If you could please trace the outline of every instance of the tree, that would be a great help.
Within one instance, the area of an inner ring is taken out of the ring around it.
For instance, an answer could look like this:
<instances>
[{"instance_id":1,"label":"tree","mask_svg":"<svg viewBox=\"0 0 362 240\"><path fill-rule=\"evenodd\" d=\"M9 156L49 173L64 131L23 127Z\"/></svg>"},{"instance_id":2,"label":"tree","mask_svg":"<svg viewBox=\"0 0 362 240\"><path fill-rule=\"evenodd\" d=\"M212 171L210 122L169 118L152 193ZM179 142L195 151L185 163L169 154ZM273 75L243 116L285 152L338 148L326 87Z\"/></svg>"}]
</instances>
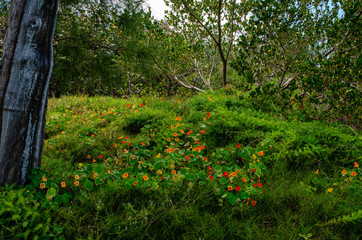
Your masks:
<instances>
[{"instance_id":1,"label":"tree","mask_svg":"<svg viewBox=\"0 0 362 240\"><path fill-rule=\"evenodd\" d=\"M29 169L40 165L43 141L48 90L53 64L52 41L55 29L58 6L58 0L13 0L9 9L8 27L4 42L2 59L0 71L0 139L0 187L6 183L13 184L24 184L26 180L26 175Z\"/></svg>"},{"instance_id":2,"label":"tree","mask_svg":"<svg viewBox=\"0 0 362 240\"><path fill-rule=\"evenodd\" d=\"M229 57L233 46L235 35L239 28L237 23L241 21L248 13L244 11L245 7L241 3L234 0L171 0L167 0L166 3L171 9L168 14L168 21L171 26L184 35L186 41L195 41L195 34L197 34L198 41L207 42L218 54L222 63L222 81L224 87L227 83L226 77Z\"/></svg>"}]
</instances>

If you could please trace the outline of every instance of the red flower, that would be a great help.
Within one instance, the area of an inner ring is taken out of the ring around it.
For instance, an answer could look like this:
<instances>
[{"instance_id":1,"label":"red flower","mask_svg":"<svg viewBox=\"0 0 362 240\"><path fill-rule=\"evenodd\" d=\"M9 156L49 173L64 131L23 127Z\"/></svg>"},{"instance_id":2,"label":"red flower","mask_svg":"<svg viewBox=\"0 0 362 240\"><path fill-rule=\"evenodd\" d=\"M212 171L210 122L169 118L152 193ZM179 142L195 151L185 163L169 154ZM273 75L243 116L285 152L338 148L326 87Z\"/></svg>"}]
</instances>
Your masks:
<instances>
[{"instance_id":1,"label":"red flower","mask_svg":"<svg viewBox=\"0 0 362 240\"><path fill-rule=\"evenodd\" d=\"M102 155L101 155L97 158L102 158Z\"/></svg>"},{"instance_id":2,"label":"red flower","mask_svg":"<svg viewBox=\"0 0 362 240\"><path fill-rule=\"evenodd\" d=\"M142 144L144 147L146 145L143 141Z\"/></svg>"},{"instance_id":3,"label":"red flower","mask_svg":"<svg viewBox=\"0 0 362 240\"><path fill-rule=\"evenodd\" d=\"M128 109L130 107L132 106L129 104L127 104Z\"/></svg>"},{"instance_id":4,"label":"red flower","mask_svg":"<svg viewBox=\"0 0 362 240\"><path fill-rule=\"evenodd\" d=\"M126 142L124 139L122 143L125 144Z\"/></svg>"},{"instance_id":5,"label":"red flower","mask_svg":"<svg viewBox=\"0 0 362 240\"><path fill-rule=\"evenodd\" d=\"M212 170L214 169L210 166L208 167L211 172Z\"/></svg>"},{"instance_id":6,"label":"red flower","mask_svg":"<svg viewBox=\"0 0 362 240\"><path fill-rule=\"evenodd\" d=\"M257 183L258 187L262 187L262 184L259 182Z\"/></svg>"},{"instance_id":7,"label":"red flower","mask_svg":"<svg viewBox=\"0 0 362 240\"><path fill-rule=\"evenodd\" d=\"M256 189L257 185L255 182L253 185Z\"/></svg>"},{"instance_id":8,"label":"red flower","mask_svg":"<svg viewBox=\"0 0 362 240\"><path fill-rule=\"evenodd\" d=\"M160 177L162 181L164 178L163 176Z\"/></svg>"},{"instance_id":9,"label":"red flower","mask_svg":"<svg viewBox=\"0 0 362 240\"><path fill-rule=\"evenodd\" d=\"M201 130L201 134L204 134L205 132L205 130Z\"/></svg>"},{"instance_id":10,"label":"red flower","mask_svg":"<svg viewBox=\"0 0 362 240\"><path fill-rule=\"evenodd\" d=\"M241 147L241 143L239 143L236 147L236 148L240 148Z\"/></svg>"},{"instance_id":11,"label":"red flower","mask_svg":"<svg viewBox=\"0 0 362 240\"><path fill-rule=\"evenodd\" d=\"M223 175L224 177L228 177L229 173L230 172L224 172Z\"/></svg>"},{"instance_id":12,"label":"red flower","mask_svg":"<svg viewBox=\"0 0 362 240\"><path fill-rule=\"evenodd\" d=\"M128 143L128 146L131 146L131 143Z\"/></svg>"},{"instance_id":13,"label":"red flower","mask_svg":"<svg viewBox=\"0 0 362 240\"><path fill-rule=\"evenodd\" d=\"M185 157L186 160L189 160L190 158L189 154L188 156L187 154Z\"/></svg>"},{"instance_id":14,"label":"red flower","mask_svg":"<svg viewBox=\"0 0 362 240\"><path fill-rule=\"evenodd\" d=\"M252 204L250 205L255 206L256 205L256 201L252 201Z\"/></svg>"},{"instance_id":15,"label":"red flower","mask_svg":"<svg viewBox=\"0 0 362 240\"><path fill-rule=\"evenodd\" d=\"M141 106L139 107L143 107L143 103L139 105Z\"/></svg>"},{"instance_id":16,"label":"red flower","mask_svg":"<svg viewBox=\"0 0 362 240\"><path fill-rule=\"evenodd\" d=\"M207 158L208 157L204 157L203 162L205 162Z\"/></svg>"},{"instance_id":17,"label":"red flower","mask_svg":"<svg viewBox=\"0 0 362 240\"><path fill-rule=\"evenodd\" d=\"M192 130L191 132L191 130L187 132L187 135L191 135Z\"/></svg>"},{"instance_id":18,"label":"red flower","mask_svg":"<svg viewBox=\"0 0 362 240\"><path fill-rule=\"evenodd\" d=\"M251 170L254 172L257 170L254 168Z\"/></svg>"},{"instance_id":19,"label":"red flower","mask_svg":"<svg viewBox=\"0 0 362 240\"><path fill-rule=\"evenodd\" d=\"M207 113L207 117L210 117L210 113Z\"/></svg>"},{"instance_id":20,"label":"red flower","mask_svg":"<svg viewBox=\"0 0 362 240\"><path fill-rule=\"evenodd\" d=\"M211 179L209 180L214 180L214 177L212 176L208 177Z\"/></svg>"},{"instance_id":21,"label":"red flower","mask_svg":"<svg viewBox=\"0 0 362 240\"><path fill-rule=\"evenodd\" d=\"M304 107L306 106L301 106L302 109L306 108Z\"/></svg>"},{"instance_id":22,"label":"red flower","mask_svg":"<svg viewBox=\"0 0 362 240\"><path fill-rule=\"evenodd\" d=\"M235 189L236 191L240 191L241 190L240 186L236 186Z\"/></svg>"},{"instance_id":23,"label":"red flower","mask_svg":"<svg viewBox=\"0 0 362 240\"><path fill-rule=\"evenodd\" d=\"M193 143L198 143L199 140L195 140L195 142Z\"/></svg>"}]
</instances>

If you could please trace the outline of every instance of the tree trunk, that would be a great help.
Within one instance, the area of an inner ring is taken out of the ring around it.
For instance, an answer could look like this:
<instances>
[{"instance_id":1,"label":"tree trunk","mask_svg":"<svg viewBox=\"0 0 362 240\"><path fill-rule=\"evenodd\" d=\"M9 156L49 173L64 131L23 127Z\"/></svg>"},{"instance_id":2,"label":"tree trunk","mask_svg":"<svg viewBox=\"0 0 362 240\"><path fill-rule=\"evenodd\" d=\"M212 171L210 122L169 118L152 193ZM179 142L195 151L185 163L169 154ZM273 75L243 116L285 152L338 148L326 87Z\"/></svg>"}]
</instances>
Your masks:
<instances>
[{"instance_id":1,"label":"tree trunk","mask_svg":"<svg viewBox=\"0 0 362 240\"><path fill-rule=\"evenodd\" d=\"M13 0L11 4L8 21L8 29L5 37L2 60L0 70L0 176L0 187L7 183L21 185L25 183L29 169L40 166L41 154L42 153L48 89L53 66L53 51L52 40L54 35L58 5L58 0Z\"/></svg>"},{"instance_id":2,"label":"tree trunk","mask_svg":"<svg viewBox=\"0 0 362 240\"><path fill-rule=\"evenodd\" d=\"M223 65L223 74L222 72L223 78L223 87L226 87L227 83L227 60L224 60L222 61Z\"/></svg>"}]
</instances>

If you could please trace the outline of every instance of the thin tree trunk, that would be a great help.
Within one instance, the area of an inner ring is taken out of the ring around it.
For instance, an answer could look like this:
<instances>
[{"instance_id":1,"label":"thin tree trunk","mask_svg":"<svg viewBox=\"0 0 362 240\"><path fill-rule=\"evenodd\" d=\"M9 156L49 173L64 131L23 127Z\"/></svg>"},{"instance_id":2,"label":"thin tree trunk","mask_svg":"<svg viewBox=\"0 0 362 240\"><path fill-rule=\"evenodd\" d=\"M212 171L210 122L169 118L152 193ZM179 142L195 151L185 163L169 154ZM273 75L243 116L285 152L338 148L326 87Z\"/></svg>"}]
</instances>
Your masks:
<instances>
[{"instance_id":1,"label":"thin tree trunk","mask_svg":"<svg viewBox=\"0 0 362 240\"><path fill-rule=\"evenodd\" d=\"M13 0L10 7L8 29L4 42L3 57L1 66L0 87L0 165L0 187L6 183L13 184L25 184L26 176L30 168L39 167L42 153L48 89L53 65L53 51L52 40L54 35L58 5L58 0Z\"/></svg>"}]
</instances>

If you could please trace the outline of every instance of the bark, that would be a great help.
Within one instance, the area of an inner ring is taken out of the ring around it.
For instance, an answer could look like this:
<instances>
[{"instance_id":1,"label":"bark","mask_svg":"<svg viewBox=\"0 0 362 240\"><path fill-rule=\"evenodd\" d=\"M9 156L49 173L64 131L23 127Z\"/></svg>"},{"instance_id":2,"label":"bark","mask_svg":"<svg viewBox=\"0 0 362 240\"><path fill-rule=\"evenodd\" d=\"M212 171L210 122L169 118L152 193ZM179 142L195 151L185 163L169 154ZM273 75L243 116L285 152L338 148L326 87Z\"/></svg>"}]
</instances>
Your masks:
<instances>
[{"instance_id":1,"label":"bark","mask_svg":"<svg viewBox=\"0 0 362 240\"><path fill-rule=\"evenodd\" d=\"M6 183L11 184L23 185L26 180L26 175L31 168L39 167L42 153L48 88L53 66L53 50L52 41L55 29L58 6L58 0L13 0L10 7L8 28L4 43L3 56L1 67L0 86L0 153L0 187Z\"/></svg>"}]
</instances>

